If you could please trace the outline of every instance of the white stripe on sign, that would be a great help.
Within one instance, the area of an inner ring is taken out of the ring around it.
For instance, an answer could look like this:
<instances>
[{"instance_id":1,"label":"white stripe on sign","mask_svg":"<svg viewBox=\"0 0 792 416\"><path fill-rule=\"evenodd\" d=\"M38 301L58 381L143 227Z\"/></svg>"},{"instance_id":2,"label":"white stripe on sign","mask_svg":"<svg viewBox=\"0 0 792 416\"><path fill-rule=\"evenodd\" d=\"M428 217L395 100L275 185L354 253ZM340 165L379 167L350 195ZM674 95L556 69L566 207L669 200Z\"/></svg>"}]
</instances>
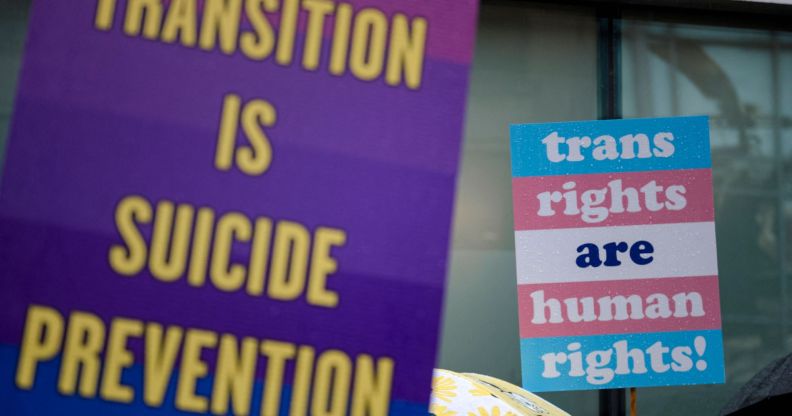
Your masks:
<instances>
[{"instance_id":1,"label":"white stripe on sign","mask_svg":"<svg viewBox=\"0 0 792 416\"><path fill-rule=\"evenodd\" d=\"M717 263L714 222L687 223L545 230L527 230L515 232L517 281L521 284L534 283L548 283L655 278L717 275Z\"/></svg>"}]
</instances>

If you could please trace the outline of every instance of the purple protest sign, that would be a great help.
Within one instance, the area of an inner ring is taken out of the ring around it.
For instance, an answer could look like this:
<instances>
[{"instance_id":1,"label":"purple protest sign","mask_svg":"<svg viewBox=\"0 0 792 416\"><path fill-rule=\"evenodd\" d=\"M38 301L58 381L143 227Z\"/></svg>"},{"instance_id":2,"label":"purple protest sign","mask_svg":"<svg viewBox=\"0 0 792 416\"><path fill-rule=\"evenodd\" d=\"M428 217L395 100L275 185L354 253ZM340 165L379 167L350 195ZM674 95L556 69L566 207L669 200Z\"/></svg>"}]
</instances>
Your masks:
<instances>
[{"instance_id":1,"label":"purple protest sign","mask_svg":"<svg viewBox=\"0 0 792 416\"><path fill-rule=\"evenodd\" d=\"M184 412L225 414L302 415L426 414L436 349L463 114L477 7L475 1L309 0L114 0L38 1L34 3L0 194L0 399L7 414L178 414Z\"/></svg>"}]
</instances>

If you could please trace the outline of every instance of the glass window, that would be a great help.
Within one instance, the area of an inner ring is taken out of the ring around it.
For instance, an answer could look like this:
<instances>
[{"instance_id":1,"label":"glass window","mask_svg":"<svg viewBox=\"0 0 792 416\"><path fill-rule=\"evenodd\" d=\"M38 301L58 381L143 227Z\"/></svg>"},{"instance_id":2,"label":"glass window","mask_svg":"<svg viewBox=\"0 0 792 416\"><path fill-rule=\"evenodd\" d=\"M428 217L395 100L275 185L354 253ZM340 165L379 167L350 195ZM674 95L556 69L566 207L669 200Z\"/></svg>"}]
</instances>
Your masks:
<instances>
[{"instance_id":1,"label":"glass window","mask_svg":"<svg viewBox=\"0 0 792 416\"><path fill-rule=\"evenodd\" d=\"M487 2L482 4L468 100L468 108L453 230L453 245L445 308L439 367L458 371L483 373L520 385L520 365L509 145L509 124L597 118L597 25L593 9L557 7L510 2ZM597 392L542 394L560 407L571 410L596 408Z\"/></svg>"},{"instance_id":2,"label":"glass window","mask_svg":"<svg viewBox=\"0 0 792 416\"><path fill-rule=\"evenodd\" d=\"M639 394L643 414L716 414L738 388L769 362L789 352L792 345L789 318L790 307L789 244L792 210L789 191L792 135L792 34L768 30L713 26L705 24L648 21L628 16L622 23L622 100L624 117L646 117L705 114L710 116L721 301L727 380L727 385L642 389Z\"/></svg>"},{"instance_id":3,"label":"glass window","mask_svg":"<svg viewBox=\"0 0 792 416\"><path fill-rule=\"evenodd\" d=\"M789 352L792 346L790 291L792 256L792 180L792 34L765 29L718 26L717 16L710 22L652 21L627 12L621 23L621 96L623 117L652 117L705 114L710 116L727 385L639 389L638 396L641 414L716 414L738 388L770 361ZM454 370L486 373L519 384L519 360L511 214L507 124L511 123L593 119L597 116L597 50L596 11L533 4L483 3L471 82L466 130L455 217L451 271L447 295L440 366ZM573 414L592 414L598 409L596 392L543 393L542 395ZM673 12L674 21L685 18L683 12Z\"/></svg>"}]
</instances>

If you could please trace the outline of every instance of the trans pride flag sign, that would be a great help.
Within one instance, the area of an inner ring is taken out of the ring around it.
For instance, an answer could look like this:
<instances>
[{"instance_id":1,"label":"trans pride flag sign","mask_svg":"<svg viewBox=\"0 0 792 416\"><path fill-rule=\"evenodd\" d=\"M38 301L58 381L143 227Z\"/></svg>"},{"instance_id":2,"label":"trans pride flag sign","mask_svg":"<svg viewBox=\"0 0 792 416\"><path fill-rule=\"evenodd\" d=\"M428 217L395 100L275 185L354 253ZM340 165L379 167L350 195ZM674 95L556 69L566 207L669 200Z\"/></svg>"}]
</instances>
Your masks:
<instances>
[{"instance_id":1,"label":"trans pride flag sign","mask_svg":"<svg viewBox=\"0 0 792 416\"><path fill-rule=\"evenodd\" d=\"M518 289L523 387L532 391L552 391L717 383L724 381L723 352L719 298L708 118L690 117L511 125L511 146L516 262Z\"/></svg>"}]
</instances>

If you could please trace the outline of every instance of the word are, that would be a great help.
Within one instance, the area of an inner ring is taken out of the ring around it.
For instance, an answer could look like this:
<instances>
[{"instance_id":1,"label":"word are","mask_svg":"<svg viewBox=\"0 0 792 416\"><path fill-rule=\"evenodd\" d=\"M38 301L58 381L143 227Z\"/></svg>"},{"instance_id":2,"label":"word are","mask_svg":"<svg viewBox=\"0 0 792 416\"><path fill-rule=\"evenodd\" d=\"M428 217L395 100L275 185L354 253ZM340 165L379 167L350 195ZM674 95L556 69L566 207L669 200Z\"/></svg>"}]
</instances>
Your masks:
<instances>
[{"instance_id":1,"label":"word are","mask_svg":"<svg viewBox=\"0 0 792 416\"><path fill-rule=\"evenodd\" d=\"M627 134L617 139L609 135L602 135L593 139L587 136L566 138L559 136L557 132L552 132L541 141L545 145L547 158L550 162L557 163L564 161L577 162L586 160L583 150L590 149L591 157L597 161L609 160L659 157L666 158L672 156L675 150L673 143L674 137L671 132L661 132L654 135L651 141L646 134Z\"/></svg>"},{"instance_id":2,"label":"word are","mask_svg":"<svg viewBox=\"0 0 792 416\"><path fill-rule=\"evenodd\" d=\"M597 299L593 297L571 297L560 300L552 297L545 300L545 290L538 290L531 293L530 297L533 308L531 323L536 324L559 324L567 321L574 323L599 321L603 322L632 320L677 318L696 317L704 317L705 313L702 296L697 292L677 292L670 297L662 293L656 293L648 295L645 300L641 295L628 295L604 296Z\"/></svg>"},{"instance_id":3,"label":"word are","mask_svg":"<svg viewBox=\"0 0 792 416\"><path fill-rule=\"evenodd\" d=\"M624 253L629 251L629 256L632 262L638 265L646 265L652 262L654 257L650 255L654 252L654 248L652 244L647 241L639 241L631 245L623 241L621 242L610 242L603 245L603 250L605 254L605 261L600 260L600 250L597 245L590 243L585 243L577 247L576 251L581 254L577 257L576 262L577 266L581 268L592 267L598 267L602 265L609 267L614 267L623 264L619 259L619 253Z\"/></svg>"},{"instance_id":4,"label":"word are","mask_svg":"<svg viewBox=\"0 0 792 416\"><path fill-rule=\"evenodd\" d=\"M214 287L225 292L243 291L252 296L261 296L265 294L272 299L290 301L304 295L309 304L325 307L336 307L339 301L338 294L326 288L328 276L337 271L338 265L331 253L332 248L345 245L346 233L338 228L319 227L311 231L301 224L287 220L275 221L266 217L251 218L239 212L228 212L218 216L212 208L194 206L184 203L178 205L166 200L159 201L154 209L149 201L140 196L127 196L116 206L115 221L124 244L114 244L109 251L109 263L114 271L123 276L136 276L147 267L152 277L163 282L174 282L185 277L190 286L201 287L209 280ZM250 248L246 265L231 261L232 248L244 245Z\"/></svg>"},{"instance_id":5,"label":"word are","mask_svg":"<svg viewBox=\"0 0 792 416\"><path fill-rule=\"evenodd\" d=\"M175 408L187 412L223 414L251 414L256 368L265 361L266 380L259 415L278 416L283 387L287 379L291 381L290 414L353 415L387 415L394 367L393 359L386 357L375 359L366 353L351 357L338 349L319 351L308 345L300 345L274 340L262 340L194 328L183 328L116 316L108 326L97 315L75 310L66 318L53 308L32 304L28 310L15 380L17 387L26 390L33 389L39 365L61 356L56 389L65 396L78 395L84 398L94 398L98 394L104 400L129 404L139 395L148 406L161 407L167 395L171 381L175 375ZM143 383L139 391L123 383L124 371L137 364L143 368ZM199 381L211 375L212 388L208 397L195 391ZM142 354L134 354L127 344L133 341L143 346ZM211 364L202 358L210 354L217 356L216 362Z\"/></svg>"},{"instance_id":6,"label":"word are","mask_svg":"<svg viewBox=\"0 0 792 416\"><path fill-rule=\"evenodd\" d=\"M565 365L568 370L567 374L571 377L586 377L586 381L591 384L598 385L609 383L616 375L645 374L649 371L647 364L653 373L664 373L668 371L681 372L691 371L694 366L694 354L702 356L706 348L706 338L697 335L694 340L695 353L690 346L678 346L671 348L665 346L660 340L644 350L637 348L630 349L626 340L614 342L611 349L589 351L584 357L581 343L575 342L568 344L565 352L549 353L542 355L541 359L544 365L542 377L547 378L561 377L560 366ZM701 372L707 369L707 361L698 358L695 363L695 368ZM615 355L615 366L611 365Z\"/></svg>"},{"instance_id":7,"label":"word are","mask_svg":"<svg viewBox=\"0 0 792 416\"><path fill-rule=\"evenodd\" d=\"M323 61L324 34L328 32L329 55L327 71L340 77L348 71L356 78L366 81L377 79L384 74L385 83L392 86L403 85L415 90L421 85L428 26L425 17L408 17L402 13L386 14L377 8L363 7L356 10L350 3L324 0L129 0L123 12L123 31L126 35L210 51L218 49L224 54L233 55L238 51L250 61L263 61L274 55L274 62L282 66L290 66L295 58L295 51L301 51L301 68L315 72ZM117 12L117 0L98 0L94 25L101 31L111 31ZM301 47L297 46L298 22L305 18L304 41Z\"/></svg>"},{"instance_id":8,"label":"word are","mask_svg":"<svg viewBox=\"0 0 792 416\"><path fill-rule=\"evenodd\" d=\"M598 223L607 219L611 213L618 214L626 212L635 213L642 211L642 207L651 212L656 212L665 209L672 211L679 211L687 207L686 187L682 185L671 185L665 188L653 180L645 184L639 189L632 187L623 187L622 179L616 179L609 182L607 187L599 189L592 189L579 192L575 181L568 181L561 186L563 191L548 191L538 194L539 208L536 215L546 217L556 215L554 204L563 204L563 214L569 216L579 216L585 223Z\"/></svg>"}]
</instances>

